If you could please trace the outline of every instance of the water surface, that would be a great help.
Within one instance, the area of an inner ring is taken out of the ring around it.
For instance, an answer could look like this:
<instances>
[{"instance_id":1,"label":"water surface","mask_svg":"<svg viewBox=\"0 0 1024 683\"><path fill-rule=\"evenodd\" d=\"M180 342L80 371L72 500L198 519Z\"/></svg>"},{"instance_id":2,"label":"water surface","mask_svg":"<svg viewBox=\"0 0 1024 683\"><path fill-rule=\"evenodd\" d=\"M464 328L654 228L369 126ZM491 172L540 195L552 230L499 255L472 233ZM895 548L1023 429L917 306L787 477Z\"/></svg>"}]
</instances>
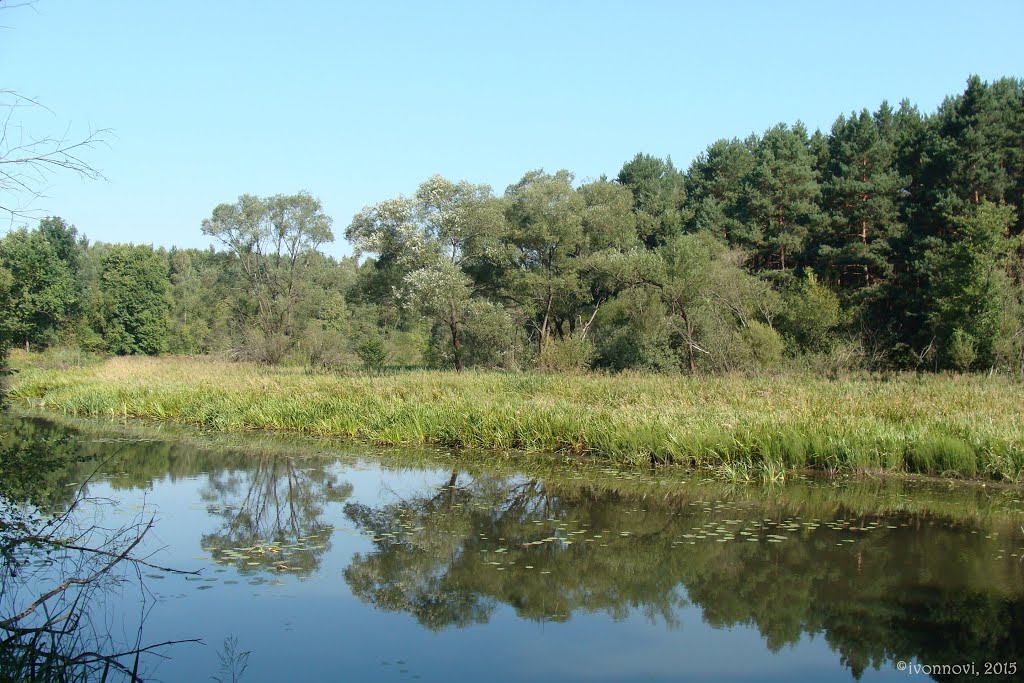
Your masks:
<instances>
[{"instance_id":1,"label":"water surface","mask_svg":"<svg viewBox=\"0 0 1024 683\"><path fill-rule=\"evenodd\" d=\"M3 421L4 443L64 435L66 447L90 458L53 476L54 505L66 503L84 481L87 495L117 502L102 513L108 527L155 514L145 549L158 564L199 572L198 576L145 571L143 593L131 583L102 597L118 628L128 633L143 613L146 642L200 637L206 645L179 645L146 664L150 673L165 681L212 680L226 637L251 653L243 681L324 680L370 681L655 681L706 680L823 681L927 679L898 669L897 663L1024 662L1024 510L1019 489L914 481L795 481L783 487L733 486L672 472L619 472L590 464L482 463L480 457L392 451L377 454L331 442L260 437L205 436L184 431L86 423L59 426L43 419L8 417Z\"/></svg>"}]
</instances>

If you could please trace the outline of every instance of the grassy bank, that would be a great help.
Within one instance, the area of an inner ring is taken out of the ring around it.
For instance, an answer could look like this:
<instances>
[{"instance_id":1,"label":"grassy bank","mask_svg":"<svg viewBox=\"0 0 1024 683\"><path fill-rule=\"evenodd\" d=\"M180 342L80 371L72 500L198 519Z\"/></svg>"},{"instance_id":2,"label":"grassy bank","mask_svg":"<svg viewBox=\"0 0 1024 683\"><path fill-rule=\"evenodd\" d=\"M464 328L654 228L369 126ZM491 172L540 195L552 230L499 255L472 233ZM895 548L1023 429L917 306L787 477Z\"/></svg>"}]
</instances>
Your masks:
<instances>
[{"instance_id":1,"label":"grassy bank","mask_svg":"<svg viewBox=\"0 0 1024 683\"><path fill-rule=\"evenodd\" d=\"M1024 388L1005 379L980 377L904 376L885 381L868 379L826 380L795 376L751 378L624 375L619 376L417 372L378 376L339 376L181 358L130 358L79 368L24 369L9 381L13 398L36 399L45 409L77 416L117 416L172 420L218 430L266 429L301 432L387 444L437 444L446 446L591 455L629 464L668 463L715 468L731 478L781 478L787 469L808 467L828 470L945 473L1020 481L1024 472Z\"/></svg>"}]
</instances>

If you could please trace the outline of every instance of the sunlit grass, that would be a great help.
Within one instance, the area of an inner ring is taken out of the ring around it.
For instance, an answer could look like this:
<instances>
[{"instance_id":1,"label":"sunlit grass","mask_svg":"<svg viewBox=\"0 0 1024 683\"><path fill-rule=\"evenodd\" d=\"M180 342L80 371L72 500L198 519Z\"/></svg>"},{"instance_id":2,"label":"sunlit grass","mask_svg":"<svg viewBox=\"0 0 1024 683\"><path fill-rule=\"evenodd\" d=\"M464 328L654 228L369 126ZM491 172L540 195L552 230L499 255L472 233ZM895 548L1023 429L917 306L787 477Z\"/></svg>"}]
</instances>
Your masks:
<instances>
[{"instance_id":1,"label":"sunlit grass","mask_svg":"<svg viewBox=\"0 0 1024 683\"><path fill-rule=\"evenodd\" d=\"M829 380L793 375L761 377L688 377L676 375L565 375L414 371L383 375L312 374L296 368L270 368L189 358L131 358L78 368L24 370L11 380L12 397L38 400L44 408L77 416L117 416L172 420L218 430L263 429L335 436L388 445L436 444L448 447L554 452L597 456L625 464L669 463L720 469L726 477L780 479L785 471L802 468L836 471L887 471L966 475L1020 481L1024 467L1023 387L1001 377L935 375Z\"/></svg>"}]
</instances>

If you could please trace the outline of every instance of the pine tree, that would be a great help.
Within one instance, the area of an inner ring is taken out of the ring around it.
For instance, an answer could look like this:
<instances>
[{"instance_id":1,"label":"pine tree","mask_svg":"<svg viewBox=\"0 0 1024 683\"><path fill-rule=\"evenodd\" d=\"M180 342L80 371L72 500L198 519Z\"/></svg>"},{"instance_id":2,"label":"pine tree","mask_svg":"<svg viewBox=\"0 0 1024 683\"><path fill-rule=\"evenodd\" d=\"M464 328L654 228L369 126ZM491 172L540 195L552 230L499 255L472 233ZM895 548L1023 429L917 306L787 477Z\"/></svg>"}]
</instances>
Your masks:
<instances>
[{"instance_id":1,"label":"pine tree","mask_svg":"<svg viewBox=\"0 0 1024 683\"><path fill-rule=\"evenodd\" d=\"M866 109L858 114L837 119L828 138L829 162L823 184L823 202L828 218L819 249L820 268L831 283L845 290L871 290L876 297L882 283L892 275L894 268L892 261L893 242L903 230L898 213L898 203L907 181L897 173L895 165L893 142L885 136L883 126L892 118L888 106L884 105L874 117Z\"/></svg>"},{"instance_id":2,"label":"pine tree","mask_svg":"<svg viewBox=\"0 0 1024 683\"><path fill-rule=\"evenodd\" d=\"M814 160L809 149L806 129L799 123L792 128L780 124L768 130L754 148L754 164L742 189L740 214L743 231L737 242L752 252L754 268L785 271L801 266L808 237L821 221L822 217L819 206L820 190L813 166Z\"/></svg>"},{"instance_id":3,"label":"pine tree","mask_svg":"<svg viewBox=\"0 0 1024 683\"><path fill-rule=\"evenodd\" d=\"M637 154L632 160L624 164L617 177L617 181L631 190L633 194L638 236L650 249L662 244L681 231L688 218L684 208L686 196L685 179L682 173L674 167L670 157L664 160L647 154Z\"/></svg>"},{"instance_id":4,"label":"pine tree","mask_svg":"<svg viewBox=\"0 0 1024 683\"><path fill-rule=\"evenodd\" d=\"M754 165L752 147L757 141L753 137L744 142L737 139L716 141L692 163L687 175L687 195L689 212L692 216L689 227L691 232L705 231L731 244L743 233L739 220L741 192L744 182Z\"/></svg>"}]
</instances>

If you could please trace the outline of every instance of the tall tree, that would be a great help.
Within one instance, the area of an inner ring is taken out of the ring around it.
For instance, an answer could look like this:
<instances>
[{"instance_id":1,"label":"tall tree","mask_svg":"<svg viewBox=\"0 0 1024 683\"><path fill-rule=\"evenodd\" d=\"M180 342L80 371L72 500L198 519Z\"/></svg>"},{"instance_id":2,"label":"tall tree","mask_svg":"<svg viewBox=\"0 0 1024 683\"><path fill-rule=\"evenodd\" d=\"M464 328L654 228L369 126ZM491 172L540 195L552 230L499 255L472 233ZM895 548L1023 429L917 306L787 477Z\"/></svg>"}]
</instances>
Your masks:
<instances>
[{"instance_id":1,"label":"tall tree","mask_svg":"<svg viewBox=\"0 0 1024 683\"><path fill-rule=\"evenodd\" d=\"M741 203L743 233L736 242L753 253L753 265L757 270L768 269L785 271L801 265L809 233L822 221L819 207L820 191L814 168L814 161L809 150L806 130L801 124L791 127L781 124L768 130L753 149L754 164L744 185Z\"/></svg>"},{"instance_id":2,"label":"tall tree","mask_svg":"<svg viewBox=\"0 0 1024 683\"><path fill-rule=\"evenodd\" d=\"M357 214L345 234L359 252L376 254L379 268L391 270L398 277L392 287L393 294L409 310L443 327L448 339L449 354L455 369L461 371L465 366L464 329L481 309L476 302L482 291L474 276L481 274L498 256L498 240L504 224L501 202L492 195L490 187L462 181L457 183L436 175L421 183L414 198L399 198L380 203Z\"/></svg>"},{"instance_id":3,"label":"tall tree","mask_svg":"<svg viewBox=\"0 0 1024 683\"><path fill-rule=\"evenodd\" d=\"M978 205L969 207L962 215L949 215L951 240L928 254L927 264L931 279L932 302L928 312L929 326L939 352L938 359L944 366L990 365L993 359L993 346L997 338L1005 304L1000 294L1005 273L999 260L1009 246L1006 234L1017 218L1012 207L982 199Z\"/></svg>"},{"instance_id":4,"label":"tall tree","mask_svg":"<svg viewBox=\"0 0 1024 683\"><path fill-rule=\"evenodd\" d=\"M902 232L898 203L905 190L906 182L896 171L893 143L886 134L892 117L890 108L885 103L873 117L866 109L849 117L839 116L828 139L829 160L823 184L823 204L826 212L818 252L821 270L832 283L840 288L878 291L881 283L893 273L892 253L894 242Z\"/></svg>"},{"instance_id":5,"label":"tall tree","mask_svg":"<svg viewBox=\"0 0 1024 683\"><path fill-rule=\"evenodd\" d=\"M7 309L3 312L10 334L29 350L33 346L45 346L55 341L60 327L68 322L76 299L75 282L71 272L52 245L40 231L32 231L22 228L11 232L0 241L0 266L10 274L12 280L8 296Z\"/></svg>"},{"instance_id":6,"label":"tall tree","mask_svg":"<svg viewBox=\"0 0 1024 683\"><path fill-rule=\"evenodd\" d=\"M585 200L572 186L573 175L564 169L552 175L537 169L528 173L517 183L506 190L508 225L507 241L510 264L506 280L509 296L530 312L529 325L537 345L538 353L542 353L553 336L563 338L572 331L566 326L582 323L583 310L592 303L591 292L583 281L582 272L587 265L584 257L589 253L587 237L584 232ZM592 313L585 326L593 320Z\"/></svg>"},{"instance_id":7,"label":"tall tree","mask_svg":"<svg viewBox=\"0 0 1024 683\"><path fill-rule=\"evenodd\" d=\"M65 263L72 275L77 275L82 251L87 244L87 240L79 235L75 226L69 224L62 218L53 216L40 219L37 229L42 236L53 248L58 258Z\"/></svg>"},{"instance_id":8,"label":"tall tree","mask_svg":"<svg viewBox=\"0 0 1024 683\"><path fill-rule=\"evenodd\" d=\"M716 141L700 154L690 167L687 176L689 210L692 215L691 226L694 231L705 231L731 244L737 244L743 233L740 201L746 179L753 169L754 163L752 148L757 142L753 137L744 142L736 139Z\"/></svg>"},{"instance_id":9,"label":"tall tree","mask_svg":"<svg viewBox=\"0 0 1024 683\"><path fill-rule=\"evenodd\" d=\"M229 253L208 250L172 248L168 254L171 290L171 341L169 352L194 354L229 349L236 340L235 335L239 307L245 304L239 301L237 264Z\"/></svg>"},{"instance_id":10,"label":"tall tree","mask_svg":"<svg viewBox=\"0 0 1024 683\"><path fill-rule=\"evenodd\" d=\"M1020 117L1024 106L1024 81L1006 78L989 85L975 75L968 79L964 94L944 100L935 117L936 133L943 142L935 152L946 173L947 192L961 201L977 205L983 198L993 202L1018 201L1024 167L1024 153L1020 150L1024 139L1024 120Z\"/></svg>"},{"instance_id":11,"label":"tall tree","mask_svg":"<svg viewBox=\"0 0 1024 683\"><path fill-rule=\"evenodd\" d=\"M685 176L674 167L670 157L664 160L647 154L638 153L632 160L624 164L617 177L617 182L631 190L636 218L636 228L639 237L650 249L663 243L682 230L688 216L685 208L686 198Z\"/></svg>"},{"instance_id":12,"label":"tall tree","mask_svg":"<svg viewBox=\"0 0 1024 683\"><path fill-rule=\"evenodd\" d=\"M256 311L251 322L266 338L278 340L277 346L288 346L293 342L297 326L296 314L307 282L308 270L314 253L322 244L332 242L331 218L324 213L319 201L305 191L294 195L277 195L266 199L243 194L235 204L221 204L215 208L210 218L203 220L202 230L228 248L238 260Z\"/></svg>"},{"instance_id":13,"label":"tall tree","mask_svg":"<svg viewBox=\"0 0 1024 683\"><path fill-rule=\"evenodd\" d=\"M100 330L107 352L120 355L143 354L154 355L167 351L169 342L170 287L167 258L146 245L119 245L111 246L102 261L100 280Z\"/></svg>"}]
</instances>

